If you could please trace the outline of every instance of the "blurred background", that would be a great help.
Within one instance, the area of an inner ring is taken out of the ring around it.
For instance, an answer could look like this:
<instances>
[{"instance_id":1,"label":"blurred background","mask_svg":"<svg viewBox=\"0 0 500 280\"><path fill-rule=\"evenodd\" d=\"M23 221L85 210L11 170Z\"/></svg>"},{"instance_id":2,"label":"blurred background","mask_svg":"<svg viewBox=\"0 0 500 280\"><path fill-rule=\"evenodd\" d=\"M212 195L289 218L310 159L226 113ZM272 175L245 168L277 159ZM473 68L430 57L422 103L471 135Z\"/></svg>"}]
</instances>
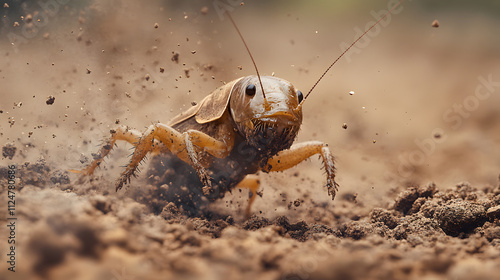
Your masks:
<instances>
[{"instance_id":1,"label":"blurred background","mask_svg":"<svg viewBox=\"0 0 500 280\"><path fill-rule=\"evenodd\" d=\"M249 57L235 30L221 11L228 10L240 28L262 74L284 78L306 93L325 70L343 50L397 1L243 1L222 0L208 1L47 1L1 1L0 6L2 17L0 31L0 144L14 144L18 151L13 159L2 157L2 164L45 161L62 170L82 167L85 158L91 158L101 140L119 123L142 130L153 122L168 122L172 117L188 108L225 82L255 73ZM304 105L304 121L297 142L315 140L327 142L336 157L341 194L352 193L368 204L379 205L391 189L434 182L443 190L465 180L480 188L497 184L500 171L500 36L500 2L492 1L405 1L346 54L322 80ZM261 176L265 199L257 200L256 208L263 209L267 203L285 192L293 197L307 190L315 201L329 201L324 188L325 178L320 161L314 158L286 172ZM123 164L127 163L130 145L121 143L99 173L109 178L111 190ZM49 95L55 97L53 104L47 104ZM439 20L439 27L431 27L434 20Z\"/></svg>"}]
</instances>

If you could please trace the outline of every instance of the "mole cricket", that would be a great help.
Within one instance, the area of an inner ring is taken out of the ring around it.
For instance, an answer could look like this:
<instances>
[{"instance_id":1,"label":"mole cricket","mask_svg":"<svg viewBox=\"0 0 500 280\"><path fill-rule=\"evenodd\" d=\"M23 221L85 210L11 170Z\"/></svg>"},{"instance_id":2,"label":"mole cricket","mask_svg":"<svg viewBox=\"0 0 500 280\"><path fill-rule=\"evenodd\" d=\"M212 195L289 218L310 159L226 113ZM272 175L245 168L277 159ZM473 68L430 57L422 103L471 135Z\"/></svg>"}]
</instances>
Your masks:
<instances>
[{"instance_id":1,"label":"mole cricket","mask_svg":"<svg viewBox=\"0 0 500 280\"><path fill-rule=\"evenodd\" d=\"M158 192L160 196L174 203L188 213L196 215L208 203L223 197L225 193L235 188L249 188L250 198L245 213L249 218L252 204L256 197L260 182L255 174L260 171L266 173L286 170L315 155L319 155L323 162L326 175L326 186L329 195L334 199L338 188L335 178L334 158L327 144L319 141L310 141L292 145L299 131L303 117L302 108L305 101L315 87L337 61L368 32L402 2L400 2L355 40L325 71L305 96L289 82L283 79L271 76L260 76L255 62L241 33L230 15L226 12L246 48L255 68L257 75L242 77L228 83L215 90L194 106L175 117L168 124L158 123L150 125L144 133L122 125L111 132L111 136L105 140L94 160L84 170L69 170L84 175L91 175L109 153L118 140L126 141L135 147L130 161L116 183L116 191L120 190L136 174L139 165L148 154L153 154L151 174L164 178L161 184L169 186Z\"/></svg>"}]
</instances>

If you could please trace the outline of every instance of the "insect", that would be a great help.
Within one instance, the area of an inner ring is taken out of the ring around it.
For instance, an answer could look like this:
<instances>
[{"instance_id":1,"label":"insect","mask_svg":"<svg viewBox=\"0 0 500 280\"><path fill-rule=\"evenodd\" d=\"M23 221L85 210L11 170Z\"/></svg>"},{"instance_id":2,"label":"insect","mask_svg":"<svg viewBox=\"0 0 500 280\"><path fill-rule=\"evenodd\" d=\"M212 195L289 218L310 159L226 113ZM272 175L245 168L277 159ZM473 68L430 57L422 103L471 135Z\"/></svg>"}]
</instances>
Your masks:
<instances>
[{"instance_id":1,"label":"insect","mask_svg":"<svg viewBox=\"0 0 500 280\"><path fill-rule=\"evenodd\" d=\"M254 64L257 75L243 77L230 82L212 92L196 105L172 119L168 124L158 123L149 126L144 133L124 126L119 127L111 132L111 136L106 140L94 161L81 171L74 171L87 175L92 174L110 152L116 141L126 141L134 146L134 151L128 164L116 184L116 191L120 190L136 174L139 164L149 154L154 154L152 175L167 177L163 181L169 186L159 193L170 199L189 213L197 214L202 205L220 198L227 192L235 188L248 188L251 194L245 215L250 216L251 207L259 187L259 180L254 174L260 171L267 173L286 170L315 155L320 155L326 174L326 186L329 195L334 199L338 186L335 180L334 158L326 143L315 141L311 141L292 145L297 135L303 119L302 105L317 84L329 70L364 34L360 37L331 64L312 88L306 96L289 82L283 79L271 76L260 76L254 60L239 30L228 12L227 14L243 42ZM160 165L169 166L171 173L160 169ZM177 182L179 178L187 179L182 182ZM184 187L175 187L180 183Z\"/></svg>"}]
</instances>

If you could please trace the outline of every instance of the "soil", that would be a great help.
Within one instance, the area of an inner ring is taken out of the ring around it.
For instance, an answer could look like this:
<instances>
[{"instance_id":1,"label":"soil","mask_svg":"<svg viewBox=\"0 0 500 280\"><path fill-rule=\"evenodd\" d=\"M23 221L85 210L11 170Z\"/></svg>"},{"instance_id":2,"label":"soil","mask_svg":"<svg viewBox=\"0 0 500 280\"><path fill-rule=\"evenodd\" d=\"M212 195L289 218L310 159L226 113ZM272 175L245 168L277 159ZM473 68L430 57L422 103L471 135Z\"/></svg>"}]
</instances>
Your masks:
<instances>
[{"instance_id":1,"label":"soil","mask_svg":"<svg viewBox=\"0 0 500 280\"><path fill-rule=\"evenodd\" d=\"M333 207L307 199L302 203L312 205L301 212L302 219L293 220L283 214L269 219L257 213L245 220L240 214L231 215L215 211L189 217L173 203L143 194L147 188L153 193L161 187L144 184L141 190L119 197L113 193L101 192L98 180L78 186L69 180L66 173L41 162L19 167L17 175L21 180L17 196L18 207L17 216L20 221L19 238L19 266L14 279L114 279L216 278L221 277L276 279L354 279L361 278L380 279L409 279L427 277L455 279L493 279L499 273L500 243L500 186L478 189L466 183L442 191L434 184L412 187L398 193L386 194L394 200L388 207L369 208L348 192L338 199ZM293 203L290 212L302 207L301 203ZM4 189L1 197L8 197Z\"/></svg>"},{"instance_id":2,"label":"soil","mask_svg":"<svg viewBox=\"0 0 500 280\"><path fill-rule=\"evenodd\" d=\"M67 170L84 168L92 159L102 140L120 123L142 130L154 121L164 122L200 101L208 93L225 83L244 75L254 75L252 66L232 26L203 0L190 3L152 1L148 7L134 0L111 4L88 1L45 9L21 0L3 7L0 71L1 84L0 135L2 154L0 169L1 240L0 279L452 279L496 279L500 273L500 125L498 79L498 20L484 16L472 18L467 29L462 23L461 11L444 11L408 1L401 13L370 36L334 67L304 104L304 122L296 142L316 140L327 142L337 160L336 164L340 189L334 202L328 197L321 160L313 158L281 173L259 173L261 187L248 219L244 214L250 196L247 190L234 189L213 203L206 202L202 211L186 211L186 184L198 178L193 170L181 170L175 160L168 161L152 156L141 165L143 171L118 193L114 187L132 146L120 142L92 176L81 177ZM351 42L358 27L372 20L370 12L388 4L381 0L380 6L347 8L343 6L307 7L295 2L289 6L258 3L232 5L234 16L263 74L287 78L305 93L336 55L343 42ZM16 272L8 271L9 236L15 235ZM6 226L8 216L17 218L14 232ZM13 216L7 210L8 200L16 200ZM428 22L439 17L440 28L432 28ZM45 12L47 22L36 21ZM436 13L429 18L427 8ZM15 197L8 189L14 185Z\"/></svg>"}]
</instances>

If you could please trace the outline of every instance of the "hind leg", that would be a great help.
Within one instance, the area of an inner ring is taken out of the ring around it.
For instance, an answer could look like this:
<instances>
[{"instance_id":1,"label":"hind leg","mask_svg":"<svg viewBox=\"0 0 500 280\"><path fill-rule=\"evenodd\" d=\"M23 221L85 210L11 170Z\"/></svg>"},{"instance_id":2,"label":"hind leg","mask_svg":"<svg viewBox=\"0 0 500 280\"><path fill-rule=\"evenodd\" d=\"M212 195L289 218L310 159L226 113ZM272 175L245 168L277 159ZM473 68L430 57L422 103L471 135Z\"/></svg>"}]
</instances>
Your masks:
<instances>
[{"instance_id":1,"label":"hind leg","mask_svg":"<svg viewBox=\"0 0 500 280\"><path fill-rule=\"evenodd\" d=\"M94 157L94 161L82 170L75 170L73 169L67 170L74 173L78 173L84 175L92 175L96 168L101 164L104 159L110 152L114 146L117 141L125 141L135 146L139 140L142 136L142 133L137 130L128 128L127 126L121 126L111 131L111 136L105 140L101 147L99 151ZM168 151L165 146L161 145L156 139L155 144L152 153L157 154L163 152Z\"/></svg>"},{"instance_id":2,"label":"hind leg","mask_svg":"<svg viewBox=\"0 0 500 280\"><path fill-rule=\"evenodd\" d=\"M249 218L251 213L251 209L253 202L254 202L257 195L257 191L260 185L260 181L257 175L252 174L248 174L242 181L235 186L238 188L246 188L250 190L250 194L251 194L245 213L246 218Z\"/></svg>"}]
</instances>

